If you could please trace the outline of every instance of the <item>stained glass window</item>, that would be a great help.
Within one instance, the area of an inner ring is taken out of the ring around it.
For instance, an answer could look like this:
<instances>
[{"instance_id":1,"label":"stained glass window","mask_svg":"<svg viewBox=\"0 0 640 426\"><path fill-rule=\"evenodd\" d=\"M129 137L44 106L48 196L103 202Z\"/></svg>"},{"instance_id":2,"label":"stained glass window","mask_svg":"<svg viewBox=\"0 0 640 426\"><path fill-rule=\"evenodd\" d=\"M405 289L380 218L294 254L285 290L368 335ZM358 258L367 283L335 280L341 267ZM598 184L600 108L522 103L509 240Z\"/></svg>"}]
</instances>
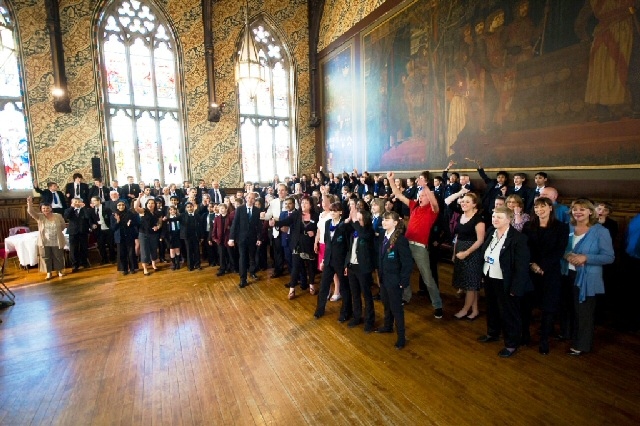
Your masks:
<instances>
[{"instance_id":1,"label":"stained glass window","mask_svg":"<svg viewBox=\"0 0 640 426\"><path fill-rule=\"evenodd\" d=\"M20 69L20 58L17 50L15 26L9 10L4 0L0 0L0 135L1 165L4 169L4 173L0 173L0 190L26 190L32 188L32 180L26 123L23 104Z\"/></svg>"},{"instance_id":2,"label":"stained glass window","mask_svg":"<svg viewBox=\"0 0 640 426\"><path fill-rule=\"evenodd\" d=\"M293 88L291 73L291 60L282 42L266 22L260 20L253 23L250 28L260 59L266 68L265 79L253 97L243 85L238 85L240 110L240 133L244 181L269 182L277 174L282 177L291 175L294 155L294 139L292 98Z\"/></svg>"},{"instance_id":3,"label":"stained glass window","mask_svg":"<svg viewBox=\"0 0 640 426\"><path fill-rule=\"evenodd\" d=\"M100 45L100 55L105 115L109 145L110 172L121 182L126 182L128 176L148 182L158 179L164 183L179 183L185 180L183 123L179 100L180 96L177 81L177 59L175 37L160 12L149 3L135 0L115 0L106 6L99 23Z\"/></svg>"}]
</instances>

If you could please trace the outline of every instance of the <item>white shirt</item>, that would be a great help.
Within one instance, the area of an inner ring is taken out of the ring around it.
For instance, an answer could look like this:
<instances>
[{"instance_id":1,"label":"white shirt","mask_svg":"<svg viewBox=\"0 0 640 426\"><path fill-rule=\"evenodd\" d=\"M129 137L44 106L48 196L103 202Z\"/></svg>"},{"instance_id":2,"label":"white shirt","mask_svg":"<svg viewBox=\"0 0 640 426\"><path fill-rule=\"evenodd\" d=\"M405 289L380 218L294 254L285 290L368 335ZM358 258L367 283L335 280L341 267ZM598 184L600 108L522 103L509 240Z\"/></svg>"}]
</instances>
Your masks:
<instances>
[{"instance_id":1,"label":"white shirt","mask_svg":"<svg viewBox=\"0 0 640 426\"><path fill-rule=\"evenodd\" d=\"M499 239L497 236L497 230L494 231L492 239L487 248L484 254L485 261L483 267L483 273L491 278L498 279L503 279L503 277L499 257L507 235L511 228L508 228Z\"/></svg>"}]
</instances>

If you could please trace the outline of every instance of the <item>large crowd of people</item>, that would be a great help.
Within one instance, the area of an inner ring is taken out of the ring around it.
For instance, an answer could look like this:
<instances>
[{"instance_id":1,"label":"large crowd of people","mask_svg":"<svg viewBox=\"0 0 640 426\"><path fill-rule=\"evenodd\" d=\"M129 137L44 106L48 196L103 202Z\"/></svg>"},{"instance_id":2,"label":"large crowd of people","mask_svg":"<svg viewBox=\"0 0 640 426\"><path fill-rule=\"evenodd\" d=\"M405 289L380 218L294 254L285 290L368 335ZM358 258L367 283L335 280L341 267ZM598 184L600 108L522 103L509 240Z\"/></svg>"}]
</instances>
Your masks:
<instances>
[{"instance_id":1,"label":"large crowd of people","mask_svg":"<svg viewBox=\"0 0 640 426\"><path fill-rule=\"evenodd\" d=\"M28 198L29 214L38 222L38 243L48 280L64 274L62 229L66 228L72 274L90 266L87 247L90 240L97 245L102 264L115 264L122 275L137 273L141 264L144 276L164 269L201 271L203 260L216 269L216 276L238 273L240 289L259 280L258 272L271 269L271 279L289 273L288 299L307 293L318 298L314 318L323 318L328 302L340 302L339 320L352 328L363 325L364 332L397 333L396 349L407 345L403 307L412 300L411 274L415 267L419 272L419 292L431 301L434 319L443 319L444 309L438 278L438 264L446 255L454 265L452 283L465 302L452 317L458 320L475 321L481 314L478 302L481 289L485 292L487 332L477 340L484 343L505 340L500 357L512 357L521 345L530 344L532 312L540 312L539 353L548 355L552 341L571 340L567 353L576 356L591 352L601 296L613 280L617 224L609 216L612 209L608 203L579 198L568 207L557 202L558 191L548 185L548 175L541 171L534 176L535 187L527 187L525 173L515 173L511 185L506 171L500 171L491 179L477 161L477 171L488 187L481 193L474 188L468 175L452 171L453 160L440 175L430 179L428 171L402 180L393 171L380 176L362 173L325 174L322 168L313 175L290 176L281 181L278 176L263 186L247 181L244 189L228 195L215 179L208 188L204 182L162 185L157 179L149 186L130 177L124 186L113 180L107 188L99 178L89 187L78 172L62 193L56 183L50 181L44 190L33 184L41 196L39 212ZM635 218L630 225L623 253L625 264L637 271L640 260L639 227ZM375 299L383 302L383 323L376 328ZM637 329L637 317L624 319Z\"/></svg>"}]
</instances>

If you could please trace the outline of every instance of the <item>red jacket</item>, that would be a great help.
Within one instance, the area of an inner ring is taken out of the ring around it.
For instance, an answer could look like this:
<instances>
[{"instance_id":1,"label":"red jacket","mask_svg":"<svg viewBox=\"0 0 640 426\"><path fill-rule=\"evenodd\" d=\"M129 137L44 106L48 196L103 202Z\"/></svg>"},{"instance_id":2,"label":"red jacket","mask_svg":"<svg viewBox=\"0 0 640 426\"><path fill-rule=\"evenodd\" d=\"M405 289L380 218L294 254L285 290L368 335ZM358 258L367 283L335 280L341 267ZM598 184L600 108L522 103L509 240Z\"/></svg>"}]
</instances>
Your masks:
<instances>
[{"instance_id":1,"label":"red jacket","mask_svg":"<svg viewBox=\"0 0 640 426\"><path fill-rule=\"evenodd\" d=\"M224 227L222 225L222 216L220 215L216 216L213 222L213 225L210 232L210 239L217 244L223 242L225 246L228 246L228 242L230 235L230 230L233 220L235 212L231 212L225 216L225 220Z\"/></svg>"}]
</instances>

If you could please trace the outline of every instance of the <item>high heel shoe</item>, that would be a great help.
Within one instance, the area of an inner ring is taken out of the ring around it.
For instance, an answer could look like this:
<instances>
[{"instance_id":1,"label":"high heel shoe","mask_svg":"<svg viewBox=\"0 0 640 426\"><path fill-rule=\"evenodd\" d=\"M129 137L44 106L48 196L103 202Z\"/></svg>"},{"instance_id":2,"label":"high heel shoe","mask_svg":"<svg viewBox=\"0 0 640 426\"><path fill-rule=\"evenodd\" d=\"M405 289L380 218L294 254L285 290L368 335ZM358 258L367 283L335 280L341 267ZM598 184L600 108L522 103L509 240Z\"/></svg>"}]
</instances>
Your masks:
<instances>
[{"instance_id":1,"label":"high heel shoe","mask_svg":"<svg viewBox=\"0 0 640 426\"><path fill-rule=\"evenodd\" d=\"M312 296L317 294L317 291L312 284L311 286L310 284L309 288L309 292Z\"/></svg>"},{"instance_id":2,"label":"high heel shoe","mask_svg":"<svg viewBox=\"0 0 640 426\"><path fill-rule=\"evenodd\" d=\"M480 313L476 313L478 314L472 316L472 315L465 316L467 317L465 318L469 321L473 321L477 319L480 315Z\"/></svg>"},{"instance_id":3,"label":"high heel shoe","mask_svg":"<svg viewBox=\"0 0 640 426\"><path fill-rule=\"evenodd\" d=\"M51 280L52 276L51 277L51 273L47 273L45 279L46 280Z\"/></svg>"},{"instance_id":4,"label":"high heel shoe","mask_svg":"<svg viewBox=\"0 0 640 426\"><path fill-rule=\"evenodd\" d=\"M462 320L466 318L467 318L468 312L463 313L465 314L460 315L461 312L460 312L456 314L455 313L454 318L458 320Z\"/></svg>"},{"instance_id":5,"label":"high heel shoe","mask_svg":"<svg viewBox=\"0 0 640 426\"><path fill-rule=\"evenodd\" d=\"M64 275L65 274L61 271L58 271L58 277L63 277Z\"/></svg>"},{"instance_id":6,"label":"high heel shoe","mask_svg":"<svg viewBox=\"0 0 640 426\"><path fill-rule=\"evenodd\" d=\"M295 298L296 296L295 290L294 290L290 292L289 292L288 296L289 300L291 300Z\"/></svg>"}]
</instances>

